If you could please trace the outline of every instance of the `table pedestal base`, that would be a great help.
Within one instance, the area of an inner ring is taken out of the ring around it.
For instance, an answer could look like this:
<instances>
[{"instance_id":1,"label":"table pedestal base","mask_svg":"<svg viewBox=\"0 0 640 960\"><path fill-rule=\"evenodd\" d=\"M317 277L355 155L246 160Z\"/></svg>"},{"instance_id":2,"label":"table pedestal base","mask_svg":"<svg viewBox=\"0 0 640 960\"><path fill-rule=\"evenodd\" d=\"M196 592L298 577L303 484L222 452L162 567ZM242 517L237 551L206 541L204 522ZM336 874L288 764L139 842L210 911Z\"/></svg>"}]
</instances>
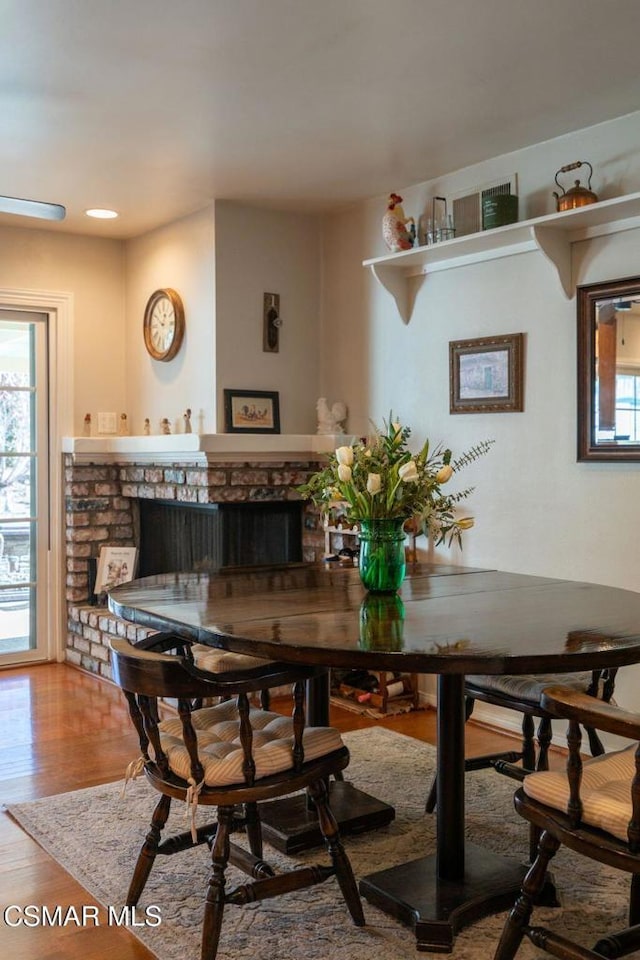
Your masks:
<instances>
[{"instance_id":1,"label":"table pedestal base","mask_svg":"<svg viewBox=\"0 0 640 960\"><path fill-rule=\"evenodd\" d=\"M289 854L319 846L324 842L313 810L308 809L306 794L298 794L284 799L260 803L260 815L264 839L282 853ZM357 789L347 781L332 781L330 785L330 798L331 808L338 822L341 835L360 833L388 825L395 817L395 811L393 807Z\"/></svg>"},{"instance_id":2,"label":"table pedestal base","mask_svg":"<svg viewBox=\"0 0 640 960\"><path fill-rule=\"evenodd\" d=\"M455 936L459 930L489 914L510 908L518 895L527 866L514 859L509 859L468 842L465 851L464 879L460 882L436 879L435 855L423 858L367 876L360 881L360 892L368 902L415 929L417 950L448 954L452 950ZM544 905L558 906L552 881L548 879L544 894Z\"/></svg>"}]
</instances>

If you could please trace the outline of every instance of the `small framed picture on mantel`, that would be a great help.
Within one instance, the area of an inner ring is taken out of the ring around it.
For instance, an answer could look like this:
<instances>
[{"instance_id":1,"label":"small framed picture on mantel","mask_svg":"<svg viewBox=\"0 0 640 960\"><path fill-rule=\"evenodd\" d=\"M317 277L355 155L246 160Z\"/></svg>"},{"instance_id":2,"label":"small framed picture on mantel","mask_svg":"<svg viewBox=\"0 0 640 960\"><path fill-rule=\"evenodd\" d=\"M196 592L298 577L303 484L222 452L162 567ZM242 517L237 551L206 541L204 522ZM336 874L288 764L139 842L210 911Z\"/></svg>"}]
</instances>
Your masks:
<instances>
[{"instance_id":1,"label":"small framed picture on mantel","mask_svg":"<svg viewBox=\"0 0 640 960\"><path fill-rule=\"evenodd\" d=\"M225 431L229 433L280 434L279 392L255 390L224 389Z\"/></svg>"}]
</instances>

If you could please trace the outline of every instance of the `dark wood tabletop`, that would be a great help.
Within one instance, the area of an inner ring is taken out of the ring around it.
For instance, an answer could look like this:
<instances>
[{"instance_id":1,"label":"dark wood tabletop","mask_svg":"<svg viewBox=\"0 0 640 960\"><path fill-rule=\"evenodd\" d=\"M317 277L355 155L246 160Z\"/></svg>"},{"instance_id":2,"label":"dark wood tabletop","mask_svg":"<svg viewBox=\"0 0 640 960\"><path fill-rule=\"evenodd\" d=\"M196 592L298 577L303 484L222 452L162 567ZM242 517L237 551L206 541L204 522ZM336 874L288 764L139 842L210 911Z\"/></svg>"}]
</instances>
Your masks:
<instances>
[{"instance_id":1,"label":"dark wood tabletop","mask_svg":"<svg viewBox=\"0 0 640 960\"><path fill-rule=\"evenodd\" d=\"M384 642L384 630L377 631L374 648L362 627L362 607L369 603L356 570L324 564L222 572L215 574L165 574L121 585L110 592L109 608L130 621L161 629L171 625L184 636L261 656L347 667L357 666L428 673L537 673L589 669L603 663L620 666L640 660L640 594L599 585L502 572L440 565L413 564L398 594L403 610L399 619L395 599L378 601L367 617L395 619L396 627Z\"/></svg>"},{"instance_id":2,"label":"dark wood tabletop","mask_svg":"<svg viewBox=\"0 0 640 960\"><path fill-rule=\"evenodd\" d=\"M449 953L460 927L513 903L525 870L520 862L465 842L464 809L464 674L557 673L640 662L640 594L606 586L496 571L440 565L412 565L398 595L380 598L366 595L356 570L335 565L297 565L205 574L165 574L121 585L109 592L109 609L130 621L231 650L288 661L344 667L438 674L437 853L361 878L362 895L415 930L417 949Z\"/></svg>"}]
</instances>

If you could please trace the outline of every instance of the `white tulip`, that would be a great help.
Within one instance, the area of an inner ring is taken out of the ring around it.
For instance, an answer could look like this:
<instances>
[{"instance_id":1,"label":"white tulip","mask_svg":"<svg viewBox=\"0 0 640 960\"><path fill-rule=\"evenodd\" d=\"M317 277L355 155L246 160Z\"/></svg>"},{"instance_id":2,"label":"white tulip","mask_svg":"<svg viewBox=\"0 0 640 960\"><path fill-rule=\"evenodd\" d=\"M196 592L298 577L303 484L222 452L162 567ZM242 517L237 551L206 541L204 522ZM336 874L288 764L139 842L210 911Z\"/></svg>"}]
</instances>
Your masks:
<instances>
[{"instance_id":1,"label":"white tulip","mask_svg":"<svg viewBox=\"0 0 640 960\"><path fill-rule=\"evenodd\" d=\"M380 474L373 473L369 473L367 480L367 490L370 494L374 495L380 492L381 488L381 478Z\"/></svg>"},{"instance_id":2,"label":"white tulip","mask_svg":"<svg viewBox=\"0 0 640 960\"><path fill-rule=\"evenodd\" d=\"M414 482L419 479L416 464L414 460L410 460L399 468L398 472L400 479L404 482Z\"/></svg>"},{"instance_id":3,"label":"white tulip","mask_svg":"<svg viewBox=\"0 0 640 960\"><path fill-rule=\"evenodd\" d=\"M352 465L354 458L354 452L352 446L342 446L337 448L335 452L336 458L339 464L344 464L348 466Z\"/></svg>"},{"instance_id":4,"label":"white tulip","mask_svg":"<svg viewBox=\"0 0 640 960\"><path fill-rule=\"evenodd\" d=\"M449 465L445 465L436 473L436 480L439 484L443 484L447 482L451 477L453 473L453 468Z\"/></svg>"},{"instance_id":5,"label":"white tulip","mask_svg":"<svg viewBox=\"0 0 640 960\"><path fill-rule=\"evenodd\" d=\"M338 466L338 476L340 481L344 483L350 482L352 478L352 472L351 467L341 462Z\"/></svg>"}]
</instances>

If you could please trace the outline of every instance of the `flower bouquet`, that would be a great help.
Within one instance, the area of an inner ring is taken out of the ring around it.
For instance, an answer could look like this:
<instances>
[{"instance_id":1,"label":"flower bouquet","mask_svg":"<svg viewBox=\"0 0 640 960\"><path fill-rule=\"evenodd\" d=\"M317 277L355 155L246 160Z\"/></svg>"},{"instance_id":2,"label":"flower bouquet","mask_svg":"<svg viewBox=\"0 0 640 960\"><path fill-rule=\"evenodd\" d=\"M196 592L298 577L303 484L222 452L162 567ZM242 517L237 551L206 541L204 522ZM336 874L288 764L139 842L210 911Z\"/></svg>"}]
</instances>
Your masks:
<instances>
[{"instance_id":1,"label":"flower bouquet","mask_svg":"<svg viewBox=\"0 0 640 960\"><path fill-rule=\"evenodd\" d=\"M470 495L473 487L444 494L441 488L461 469L487 452L493 441L482 441L455 459L450 449L439 446L431 453L428 439L417 454L412 453L407 444L412 431L394 420L391 415L383 430L377 430L371 441L360 440L352 445L338 447L327 464L298 489L302 496L313 501L324 513L339 505L344 507L347 519L360 525L360 571L363 582L368 589L386 593L397 589L405 573L404 546L404 524L410 519L438 544L444 541L461 543L462 532L473 526L474 520L469 516L457 517L457 505Z\"/></svg>"}]
</instances>

